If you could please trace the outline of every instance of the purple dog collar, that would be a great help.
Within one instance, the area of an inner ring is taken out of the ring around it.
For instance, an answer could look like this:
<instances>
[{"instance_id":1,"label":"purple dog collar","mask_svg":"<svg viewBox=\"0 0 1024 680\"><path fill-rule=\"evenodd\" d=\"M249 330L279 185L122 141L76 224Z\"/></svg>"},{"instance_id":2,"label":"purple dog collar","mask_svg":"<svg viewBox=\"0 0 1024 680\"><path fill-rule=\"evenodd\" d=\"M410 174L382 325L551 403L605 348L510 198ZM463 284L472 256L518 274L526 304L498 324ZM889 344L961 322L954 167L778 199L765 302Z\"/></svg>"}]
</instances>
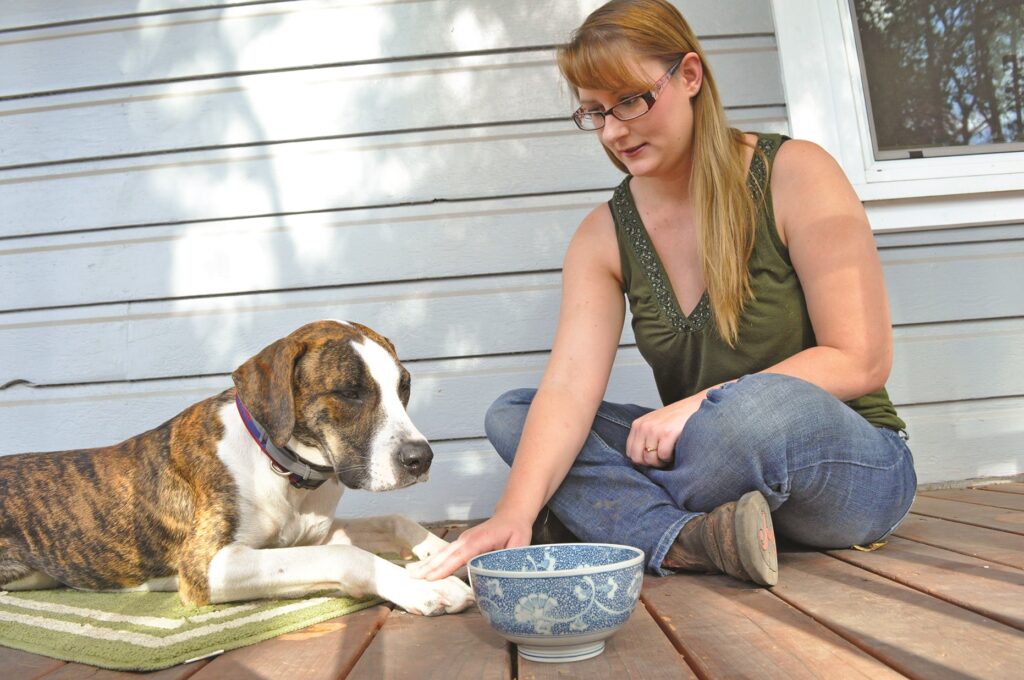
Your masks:
<instances>
[{"instance_id":1,"label":"purple dog collar","mask_svg":"<svg viewBox=\"0 0 1024 680\"><path fill-rule=\"evenodd\" d=\"M329 479L337 477L333 467L318 465L304 459L288 447L279 448L270 439L268 434L250 414L236 392L235 401L238 412L250 435L270 461L272 470L277 474L288 479L293 487L312 490L318 488Z\"/></svg>"}]
</instances>

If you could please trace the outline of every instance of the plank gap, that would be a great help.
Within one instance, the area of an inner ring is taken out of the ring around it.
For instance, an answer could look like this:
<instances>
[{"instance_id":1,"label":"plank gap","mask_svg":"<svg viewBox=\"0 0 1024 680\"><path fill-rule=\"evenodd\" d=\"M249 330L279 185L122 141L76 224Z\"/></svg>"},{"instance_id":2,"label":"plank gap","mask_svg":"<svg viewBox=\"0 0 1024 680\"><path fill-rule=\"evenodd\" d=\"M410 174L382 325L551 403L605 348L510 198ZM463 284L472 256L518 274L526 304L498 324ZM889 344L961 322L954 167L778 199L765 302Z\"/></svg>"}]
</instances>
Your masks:
<instances>
[{"instance_id":1,"label":"plank gap","mask_svg":"<svg viewBox=\"0 0 1024 680\"><path fill-rule=\"evenodd\" d=\"M1012 482L1014 483L994 484L984 486L974 487L979 489L1003 493L1009 494L1024 495L1024 483L1020 483Z\"/></svg>"},{"instance_id":2,"label":"plank gap","mask_svg":"<svg viewBox=\"0 0 1024 680\"><path fill-rule=\"evenodd\" d=\"M643 589L640 595L640 602L648 612L673 647L678 653L683 661L700 680L711 680L703 671L702 669L689 658L689 653L683 644L681 639L674 635L667 621L662 618L651 604Z\"/></svg>"},{"instance_id":3,"label":"plank gap","mask_svg":"<svg viewBox=\"0 0 1024 680\"><path fill-rule=\"evenodd\" d=\"M937 514L915 510L910 513L912 514L935 519L940 519L962 525L992 530L1017 535L1024 535L1024 531L1016 531L1004 528L999 528L961 518L954 518Z\"/></svg>"},{"instance_id":4,"label":"plank gap","mask_svg":"<svg viewBox=\"0 0 1024 680\"><path fill-rule=\"evenodd\" d=\"M977 488L966 488L964 489L939 489L919 492L918 496L968 503L979 506L997 508L1008 510L1024 511L1024 495L1009 493L999 493Z\"/></svg>"}]
</instances>

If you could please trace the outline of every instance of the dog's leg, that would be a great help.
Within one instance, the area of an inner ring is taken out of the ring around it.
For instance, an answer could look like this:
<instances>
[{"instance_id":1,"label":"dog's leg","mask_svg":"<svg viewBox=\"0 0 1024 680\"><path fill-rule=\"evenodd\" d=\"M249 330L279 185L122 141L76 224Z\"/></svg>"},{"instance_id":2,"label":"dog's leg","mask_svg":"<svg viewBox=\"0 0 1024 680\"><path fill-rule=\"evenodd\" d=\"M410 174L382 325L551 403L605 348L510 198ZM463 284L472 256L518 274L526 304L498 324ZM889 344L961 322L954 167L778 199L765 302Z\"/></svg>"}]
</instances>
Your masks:
<instances>
[{"instance_id":1,"label":"dog's leg","mask_svg":"<svg viewBox=\"0 0 1024 680\"><path fill-rule=\"evenodd\" d=\"M471 590L460 580L452 578L432 582L413 578L402 568L354 546L338 544L270 549L255 549L239 544L232 544L220 550L211 561L209 570L210 600L215 603L240 600L299 596L322 590L339 590L353 597L379 595L411 613L432 615L462 611L474 601Z\"/></svg>"},{"instance_id":2,"label":"dog's leg","mask_svg":"<svg viewBox=\"0 0 1024 680\"><path fill-rule=\"evenodd\" d=\"M379 553L395 552L404 557L412 555L421 560L426 559L444 548L448 543L419 524L402 515L385 516L353 519L344 521L337 520L332 524L327 543L332 544L349 544L358 546L370 552Z\"/></svg>"}]
</instances>

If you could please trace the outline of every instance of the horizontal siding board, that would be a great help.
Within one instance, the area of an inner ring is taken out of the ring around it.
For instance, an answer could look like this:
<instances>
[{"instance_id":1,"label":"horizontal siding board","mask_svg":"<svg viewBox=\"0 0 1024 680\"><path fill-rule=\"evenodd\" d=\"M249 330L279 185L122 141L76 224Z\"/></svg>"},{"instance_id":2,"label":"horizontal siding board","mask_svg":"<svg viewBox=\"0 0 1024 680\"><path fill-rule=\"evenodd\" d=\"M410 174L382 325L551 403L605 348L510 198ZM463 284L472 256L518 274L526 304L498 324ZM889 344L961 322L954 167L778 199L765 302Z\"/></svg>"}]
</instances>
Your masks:
<instances>
[{"instance_id":1,"label":"horizontal siding board","mask_svg":"<svg viewBox=\"0 0 1024 680\"><path fill-rule=\"evenodd\" d=\"M8 314L0 318L0 356L4 356L0 385L17 378L39 384L120 380L226 373L267 344L315 318L343 318L367 324L395 341L401 358L410 359L547 350L552 340L560 286L557 273L504 277L490 277L468 282L459 279L221 298L209 298ZM88 365L76 366L81 352L90 354Z\"/></svg>"},{"instance_id":2,"label":"horizontal siding board","mask_svg":"<svg viewBox=\"0 0 1024 680\"><path fill-rule=\"evenodd\" d=\"M0 310L21 309L357 284L385 280L394 281L558 269L571 235L583 217L609 193L592 193L441 204L120 230L0 241ZM1024 296L1006 294L1024 288L1024 239L1020 240L881 248L881 253L894 321L903 324L1024 316Z\"/></svg>"},{"instance_id":3,"label":"horizontal siding board","mask_svg":"<svg viewBox=\"0 0 1024 680\"><path fill-rule=\"evenodd\" d=\"M323 137L348 136L459 125L484 125L507 121L564 118L566 126L574 100L559 78L552 51L544 51L339 67L110 90L0 102L0 137L5 140L0 169L16 166L182 149L254 144ZM742 40L711 40L705 46L726 107L779 105L783 100L777 51L771 37L755 37Z\"/></svg>"},{"instance_id":4,"label":"horizontal siding board","mask_svg":"<svg viewBox=\"0 0 1024 680\"><path fill-rule=\"evenodd\" d=\"M43 2L39 0L3 0L3 12L0 16L0 32L72 22L99 21L113 17L122 17L147 13L158 13L207 6L217 6L246 4L242 2L212 2L201 0L74 0L74 2Z\"/></svg>"},{"instance_id":5,"label":"horizontal siding board","mask_svg":"<svg viewBox=\"0 0 1024 680\"><path fill-rule=\"evenodd\" d=\"M1024 439L1024 397L901 407L900 414L907 422L910 435L909 444L912 450L920 484L991 477L1003 477L1024 474L1024 453L1020 444Z\"/></svg>"},{"instance_id":6,"label":"horizontal siding board","mask_svg":"<svg viewBox=\"0 0 1024 680\"><path fill-rule=\"evenodd\" d=\"M1013 295L1009 291L1024 291L1024 238L1022 240L907 247L881 250L881 256L888 289L892 316L895 323L905 324L1005 317L1024 317L1024 295Z\"/></svg>"},{"instance_id":7,"label":"horizontal siding board","mask_svg":"<svg viewBox=\"0 0 1024 680\"><path fill-rule=\"evenodd\" d=\"M0 384L19 379L40 385L117 380L132 380L225 373L269 342L315 318L345 318L363 322L395 340L401 357L409 359L546 351L552 342L560 294L560 275L556 272L545 273L415 282L345 288L155 302L11 313L0 316L0 356L4 356ZM896 361L888 387L897 403L918 403L1019 395L1024 384L1024 318L902 326L894 330ZM622 342L632 343L631 329L627 323Z\"/></svg>"},{"instance_id":8,"label":"horizontal siding board","mask_svg":"<svg viewBox=\"0 0 1024 680\"><path fill-rule=\"evenodd\" d=\"M7 443L0 450L2 454L98 447L113 444L161 424L191 404L218 393L232 385L228 376L218 376L143 383L114 383L38 389L22 385L16 385L0 391L0 428Z\"/></svg>"},{"instance_id":9,"label":"horizontal siding board","mask_svg":"<svg viewBox=\"0 0 1024 680\"><path fill-rule=\"evenodd\" d=\"M1024 317L976 322L955 322L904 327L895 329L893 333L894 354L893 367L888 384L890 395L895 403L916 403L1024 395Z\"/></svg>"},{"instance_id":10,"label":"horizontal siding board","mask_svg":"<svg viewBox=\"0 0 1024 680\"><path fill-rule=\"evenodd\" d=\"M928 324L895 328L894 333L894 361L888 387L893 402L899 404L913 404L1024 395L1024 318Z\"/></svg>"},{"instance_id":11,"label":"horizontal siding board","mask_svg":"<svg viewBox=\"0 0 1024 680\"><path fill-rule=\"evenodd\" d=\"M929 229L927 224L919 224L917 229L913 231L880 232L875 234L876 242L880 250L884 250L910 246L941 245L972 242L1009 241L1024 239L1024 224L980 225L953 228Z\"/></svg>"},{"instance_id":12,"label":"horizontal siding board","mask_svg":"<svg viewBox=\"0 0 1024 680\"><path fill-rule=\"evenodd\" d=\"M607 161L597 140L580 135L578 130L559 122L529 125L410 133L382 137L291 143L269 147L233 149L159 157L88 162L62 169L11 171L0 173L0 204L6 207L0 237L105 227L213 219L443 200L600 189L615 186L622 175ZM784 109L740 109L733 122L759 130L786 131Z\"/></svg>"},{"instance_id":13,"label":"horizontal siding board","mask_svg":"<svg viewBox=\"0 0 1024 680\"><path fill-rule=\"evenodd\" d=\"M584 216L611 193L595 193L397 207L369 210L82 233L0 241L0 307L26 309L83 304L225 294L274 289L353 285L385 280L401 281L559 268L569 239Z\"/></svg>"},{"instance_id":14,"label":"horizontal siding board","mask_svg":"<svg viewBox=\"0 0 1024 680\"><path fill-rule=\"evenodd\" d=\"M232 7L12 33L0 34L0 62L6 65L0 85L0 97L170 79L194 78L223 73L234 73L414 57L424 55L527 48L560 44L591 10L604 3L600 0L425 0L417 2L349 3L312 0L272 4ZM695 30L701 35L772 33L770 3L733 0L713 4L689 0L677 3L689 16Z\"/></svg>"}]
</instances>

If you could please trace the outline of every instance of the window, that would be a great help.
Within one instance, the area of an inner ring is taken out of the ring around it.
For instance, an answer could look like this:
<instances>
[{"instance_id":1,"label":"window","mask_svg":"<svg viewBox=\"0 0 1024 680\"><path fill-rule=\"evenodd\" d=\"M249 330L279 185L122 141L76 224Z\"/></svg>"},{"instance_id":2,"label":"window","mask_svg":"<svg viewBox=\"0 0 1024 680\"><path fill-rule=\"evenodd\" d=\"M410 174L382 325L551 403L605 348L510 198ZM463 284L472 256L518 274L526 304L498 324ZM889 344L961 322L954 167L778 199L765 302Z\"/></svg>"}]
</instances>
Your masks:
<instances>
[{"instance_id":1,"label":"window","mask_svg":"<svg viewBox=\"0 0 1024 680\"><path fill-rule=\"evenodd\" d=\"M818 142L838 160L866 207L875 229L1024 221L1024 140L1020 105L1024 51L1024 2L1020 0L772 0L777 40L792 136Z\"/></svg>"},{"instance_id":2,"label":"window","mask_svg":"<svg viewBox=\"0 0 1024 680\"><path fill-rule=\"evenodd\" d=\"M1024 77L1024 4L1020 0L850 0L861 67L862 85L871 128L875 159L918 158L966 153L990 153L1024 149L1024 122L1022 118Z\"/></svg>"}]
</instances>

